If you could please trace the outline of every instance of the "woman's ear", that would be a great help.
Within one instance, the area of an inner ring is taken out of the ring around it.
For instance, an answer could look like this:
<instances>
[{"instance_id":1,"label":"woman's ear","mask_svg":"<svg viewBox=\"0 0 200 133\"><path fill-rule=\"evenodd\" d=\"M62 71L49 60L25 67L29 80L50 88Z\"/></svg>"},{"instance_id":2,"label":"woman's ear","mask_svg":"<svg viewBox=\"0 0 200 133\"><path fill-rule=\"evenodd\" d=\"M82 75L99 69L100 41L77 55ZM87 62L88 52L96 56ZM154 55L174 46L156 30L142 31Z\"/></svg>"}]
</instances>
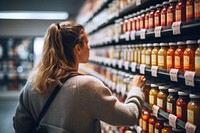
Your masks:
<instances>
[{"instance_id":1,"label":"woman's ear","mask_svg":"<svg viewBox=\"0 0 200 133\"><path fill-rule=\"evenodd\" d=\"M81 49L79 45L77 43L75 46L75 53L80 54Z\"/></svg>"}]
</instances>

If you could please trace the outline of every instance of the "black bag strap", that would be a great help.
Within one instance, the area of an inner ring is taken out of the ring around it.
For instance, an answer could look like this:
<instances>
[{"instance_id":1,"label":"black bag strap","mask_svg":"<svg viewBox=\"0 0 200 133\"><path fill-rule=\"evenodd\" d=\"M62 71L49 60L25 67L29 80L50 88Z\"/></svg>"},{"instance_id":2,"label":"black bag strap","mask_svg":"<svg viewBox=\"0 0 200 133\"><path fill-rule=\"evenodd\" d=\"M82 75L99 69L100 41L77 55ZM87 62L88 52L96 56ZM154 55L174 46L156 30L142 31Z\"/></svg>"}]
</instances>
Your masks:
<instances>
[{"instance_id":1,"label":"black bag strap","mask_svg":"<svg viewBox=\"0 0 200 133\"><path fill-rule=\"evenodd\" d=\"M44 115L48 109L50 105L60 90L61 88L61 86L57 85L49 97L42 110L37 120L36 119L35 128L37 128L38 127L41 120ZM72 73L70 74L65 78L61 80L62 85L63 84L69 79L72 77L79 75L83 75L84 74L76 73Z\"/></svg>"}]
</instances>

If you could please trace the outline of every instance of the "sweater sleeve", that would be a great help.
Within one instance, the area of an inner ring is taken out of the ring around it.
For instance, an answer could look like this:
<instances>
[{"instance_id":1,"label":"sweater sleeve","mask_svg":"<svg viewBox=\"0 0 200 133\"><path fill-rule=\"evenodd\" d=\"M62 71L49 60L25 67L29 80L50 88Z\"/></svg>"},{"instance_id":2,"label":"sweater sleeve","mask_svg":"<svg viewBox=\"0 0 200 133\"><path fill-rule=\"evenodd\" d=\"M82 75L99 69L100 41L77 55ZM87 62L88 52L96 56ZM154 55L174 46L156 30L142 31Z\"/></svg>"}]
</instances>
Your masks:
<instances>
[{"instance_id":1,"label":"sweater sleeve","mask_svg":"<svg viewBox=\"0 0 200 133\"><path fill-rule=\"evenodd\" d=\"M128 126L132 126L138 123L139 118L139 114L140 116L144 97L143 98L143 94L140 89L141 88L136 87L132 87L132 90L128 93L128 97L124 103L120 102L116 97L112 95L110 90L99 80L95 78L91 80L89 84L87 84L89 89L87 95L90 100L90 106L89 104L90 110L90 111L94 116L94 118L98 119L110 124L115 125Z\"/></svg>"}]
</instances>

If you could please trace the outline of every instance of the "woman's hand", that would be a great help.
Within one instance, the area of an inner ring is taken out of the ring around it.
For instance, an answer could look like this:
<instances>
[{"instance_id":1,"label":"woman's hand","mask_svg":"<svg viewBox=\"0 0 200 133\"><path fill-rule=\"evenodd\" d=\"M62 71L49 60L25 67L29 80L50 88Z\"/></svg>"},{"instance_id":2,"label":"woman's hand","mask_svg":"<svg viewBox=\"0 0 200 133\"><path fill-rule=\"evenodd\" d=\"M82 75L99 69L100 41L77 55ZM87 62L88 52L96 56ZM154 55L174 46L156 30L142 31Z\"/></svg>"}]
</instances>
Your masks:
<instances>
[{"instance_id":1,"label":"woman's hand","mask_svg":"<svg viewBox=\"0 0 200 133\"><path fill-rule=\"evenodd\" d=\"M146 80L146 78L144 76L136 75L135 74L134 78L131 83L132 86L136 86L142 88L142 87L144 84Z\"/></svg>"}]
</instances>

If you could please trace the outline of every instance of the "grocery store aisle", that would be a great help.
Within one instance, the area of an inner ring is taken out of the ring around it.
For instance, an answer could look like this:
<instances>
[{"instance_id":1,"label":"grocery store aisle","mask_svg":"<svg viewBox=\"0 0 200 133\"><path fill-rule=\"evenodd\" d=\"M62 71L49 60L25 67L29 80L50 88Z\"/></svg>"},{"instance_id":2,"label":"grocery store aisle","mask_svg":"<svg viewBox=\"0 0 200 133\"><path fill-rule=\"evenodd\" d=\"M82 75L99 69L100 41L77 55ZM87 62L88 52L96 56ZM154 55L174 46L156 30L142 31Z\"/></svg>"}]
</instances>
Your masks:
<instances>
[{"instance_id":1,"label":"grocery store aisle","mask_svg":"<svg viewBox=\"0 0 200 133\"><path fill-rule=\"evenodd\" d=\"M4 98L0 97L0 125L1 125L0 129L0 133L14 133L13 124L12 120L15 112L16 107L18 100L17 102L17 97L13 98L14 97L10 98Z\"/></svg>"}]
</instances>

